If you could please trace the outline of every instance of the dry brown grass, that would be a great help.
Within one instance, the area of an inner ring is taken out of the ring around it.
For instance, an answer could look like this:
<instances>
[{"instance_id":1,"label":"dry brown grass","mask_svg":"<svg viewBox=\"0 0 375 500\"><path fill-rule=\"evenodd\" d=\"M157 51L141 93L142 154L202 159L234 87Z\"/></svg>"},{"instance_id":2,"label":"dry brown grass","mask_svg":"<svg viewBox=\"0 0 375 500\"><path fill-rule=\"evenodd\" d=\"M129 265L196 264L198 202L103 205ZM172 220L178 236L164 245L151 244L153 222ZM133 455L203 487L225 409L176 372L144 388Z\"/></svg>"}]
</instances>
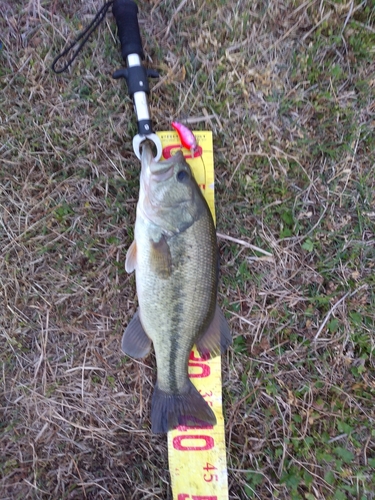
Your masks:
<instances>
[{"instance_id":1,"label":"dry brown grass","mask_svg":"<svg viewBox=\"0 0 375 500\"><path fill-rule=\"evenodd\" d=\"M225 356L223 373L230 493L230 499L260 498L307 499L373 498L375 445L373 400L374 396L374 179L375 67L370 55L374 40L374 6L369 2L236 1L179 3L155 1L141 5L140 19L148 62L163 74L154 88L150 102L157 129L167 129L172 118L194 117L200 127L214 129L219 231L272 253L272 258L245 246L220 238L222 258L221 301L231 324L235 347ZM153 356L139 363L120 354L121 332L136 308L134 279L123 271L126 251L131 242L138 188L139 163L130 149L136 123L123 85L109 76L120 64L113 19L110 14L68 72L58 77L49 70L54 55L91 19L102 3L97 1L27 0L0 2L0 86L0 345L1 373L0 496L4 499L33 498L123 498L128 499L171 498L165 436L150 435L149 412L155 369Z\"/></svg>"}]
</instances>

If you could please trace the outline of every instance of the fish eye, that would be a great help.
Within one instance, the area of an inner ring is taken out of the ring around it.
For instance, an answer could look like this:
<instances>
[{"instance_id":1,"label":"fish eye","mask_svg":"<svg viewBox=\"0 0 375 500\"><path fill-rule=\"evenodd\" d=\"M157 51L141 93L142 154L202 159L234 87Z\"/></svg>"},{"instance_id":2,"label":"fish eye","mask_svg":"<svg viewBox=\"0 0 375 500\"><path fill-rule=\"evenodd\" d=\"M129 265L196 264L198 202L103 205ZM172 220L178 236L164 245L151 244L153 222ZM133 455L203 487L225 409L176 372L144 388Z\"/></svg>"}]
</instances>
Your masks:
<instances>
[{"instance_id":1,"label":"fish eye","mask_svg":"<svg viewBox=\"0 0 375 500\"><path fill-rule=\"evenodd\" d=\"M188 178L189 176L188 172L185 170L181 170L176 174L177 181L182 182Z\"/></svg>"}]
</instances>

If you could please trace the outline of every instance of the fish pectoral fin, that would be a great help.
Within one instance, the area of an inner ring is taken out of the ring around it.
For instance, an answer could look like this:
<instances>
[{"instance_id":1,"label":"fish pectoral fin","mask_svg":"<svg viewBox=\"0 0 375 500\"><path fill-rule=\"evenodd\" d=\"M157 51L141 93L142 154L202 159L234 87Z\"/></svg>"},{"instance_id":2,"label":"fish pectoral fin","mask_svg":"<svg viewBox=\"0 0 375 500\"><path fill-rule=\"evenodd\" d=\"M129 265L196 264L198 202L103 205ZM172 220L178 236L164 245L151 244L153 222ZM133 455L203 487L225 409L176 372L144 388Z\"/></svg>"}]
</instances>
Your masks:
<instances>
[{"instance_id":1,"label":"fish pectoral fin","mask_svg":"<svg viewBox=\"0 0 375 500\"><path fill-rule=\"evenodd\" d=\"M159 241L155 242L151 240L151 247L150 264L153 271L158 274L161 278L166 279L171 275L172 267L172 259L170 249L165 235L162 235Z\"/></svg>"},{"instance_id":2,"label":"fish pectoral fin","mask_svg":"<svg viewBox=\"0 0 375 500\"><path fill-rule=\"evenodd\" d=\"M152 433L165 433L179 425L199 427L200 426L214 425L217 423L215 414L208 404L189 379L184 391L180 393L168 393L161 390L156 383L152 399L151 412Z\"/></svg>"},{"instance_id":3,"label":"fish pectoral fin","mask_svg":"<svg viewBox=\"0 0 375 500\"><path fill-rule=\"evenodd\" d=\"M209 359L210 357L214 357L224 352L227 348L232 343L232 339L228 323L221 310L217 304L216 307L215 314L211 323L206 331L196 343L197 349L202 358Z\"/></svg>"},{"instance_id":4,"label":"fish pectoral fin","mask_svg":"<svg viewBox=\"0 0 375 500\"><path fill-rule=\"evenodd\" d=\"M137 359L143 358L149 354L151 347L152 342L144 330L139 317L139 311L137 311L126 328L124 333L122 339L121 347L123 352L128 355Z\"/></svg>"},{"instance_id":5,"label":"fish pectoral fin","mask_svg":"<svg viewBox=\"0 0 375 500\"><path fill-rule=\"evenodd\" d=\"M127 273L131 273L132 272L136 269L137 257L137 248L136 241L134 240L128 250L127 255L126 253L125 269Z\"/></svg>"}]
</instances>

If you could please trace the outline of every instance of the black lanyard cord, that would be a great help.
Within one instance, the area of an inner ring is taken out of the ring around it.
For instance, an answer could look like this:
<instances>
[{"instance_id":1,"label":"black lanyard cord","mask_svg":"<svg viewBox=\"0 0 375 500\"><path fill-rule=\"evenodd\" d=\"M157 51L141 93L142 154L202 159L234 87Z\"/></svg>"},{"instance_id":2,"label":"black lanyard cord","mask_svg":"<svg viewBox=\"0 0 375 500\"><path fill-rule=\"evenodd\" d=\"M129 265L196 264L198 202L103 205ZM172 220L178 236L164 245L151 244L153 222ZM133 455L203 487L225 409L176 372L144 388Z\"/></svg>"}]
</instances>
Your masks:
<instances>
[{"instance_id":1,"label":"black lanyard cord","mask_svg":"<svg viewBox=\"0 0 375 500\"><path fill-rule=\"evenodd\" d=\"M113 0L110 0L103 5L96 15L92 21L86 28L83 32L79 34L75 41L72 43L57 56L53 61L51 67L54 72L58 74L63 72L70 66L77 56L85 44L92 33L100 24L103 20L109 8L113 4ZM56 64L59 60L67 55L80 40L82 40L72 57L61 67L58 69L56 69Z\"/></svg>"}]
</instances>

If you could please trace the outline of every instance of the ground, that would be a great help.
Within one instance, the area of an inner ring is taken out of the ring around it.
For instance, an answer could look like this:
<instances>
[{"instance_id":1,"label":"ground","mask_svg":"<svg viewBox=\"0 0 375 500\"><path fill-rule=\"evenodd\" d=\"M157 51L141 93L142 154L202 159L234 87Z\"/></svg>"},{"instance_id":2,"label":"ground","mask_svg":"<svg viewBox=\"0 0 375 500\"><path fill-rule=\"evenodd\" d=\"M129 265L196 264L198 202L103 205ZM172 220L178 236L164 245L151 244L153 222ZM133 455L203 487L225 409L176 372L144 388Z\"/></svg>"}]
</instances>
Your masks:
<instances>
[{"instance_id":1,"label":"ground","mask_svg":"<svg viewBox=\"0 0 375 500\"><path fill-rule=\"evenodd\" d=\"M147 66L159 70L161 78L151 83L150 107L156 130L167 130L174 119L214 133L217 223L221 261L219 300L232 329L234 345L223 358L223 391L230 499L375 499L375 341L375 194L375 1L198 0L187 2L155 0L139 3L139 17ZM155 378L155 361L152 355L139 363L121 354L121 333L137 307L134 277L123 270L126 252L132 241L140 165L130 146L137 127L125 84L112 79L111 73L122 65L114 20L110 11L67 72L57 75L51 71L52 59L86 27L103 3L98 0L1 0L0 5L0 223L1 499L74 499L171 499L165 436L150 435L150 399Z\"/></svg>"}]
</instances>

